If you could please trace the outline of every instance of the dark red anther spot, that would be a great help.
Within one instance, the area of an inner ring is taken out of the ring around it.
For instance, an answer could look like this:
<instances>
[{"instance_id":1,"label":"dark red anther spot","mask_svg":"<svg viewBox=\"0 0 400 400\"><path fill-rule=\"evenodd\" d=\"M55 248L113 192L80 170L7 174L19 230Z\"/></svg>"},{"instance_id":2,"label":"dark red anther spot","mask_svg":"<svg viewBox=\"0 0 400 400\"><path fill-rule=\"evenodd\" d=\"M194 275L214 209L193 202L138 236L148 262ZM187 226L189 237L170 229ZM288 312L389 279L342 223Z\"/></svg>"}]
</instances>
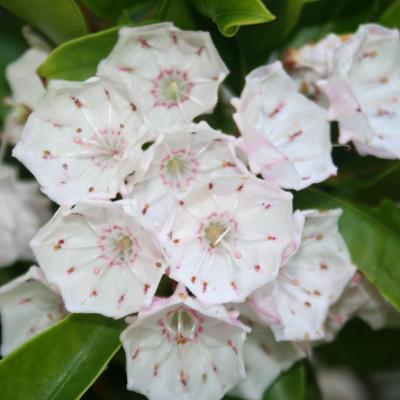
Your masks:
<instances>
[{"instance_id":1,"label":"dark red anther spot","mask_svg":"<svg viewBox=\"0 0 400 400\"><path fill-rule=\"evenodd\" d=\"M212 190L214 186L213 183L209 183L208 185L208 189L211 190Z\"/></svg>"},{"instance_id":2,"label":"dark red anther spot","mask_svg":"<svg viewBox=\"0 0 400 400\"><path fill-rule=\"evenodd\" d=\"M81 102L77 97L73 96L71 96L71 98L73 101L76 107L78 107L78 108L82 107L82 103Z\"/></svg>"},{"instance_id":3,"label":"dark red anther spot","mask_svg":"<svg viewBox=\"0 0 400 400\"><path fill-rule=\"evenodd\" d=\"M144 289L144 294L147 294L148 291L151 286L152 285L150 285L146 283L145 285L144 283L144 287L143 291Z\"/></svg>"}]
</instances>

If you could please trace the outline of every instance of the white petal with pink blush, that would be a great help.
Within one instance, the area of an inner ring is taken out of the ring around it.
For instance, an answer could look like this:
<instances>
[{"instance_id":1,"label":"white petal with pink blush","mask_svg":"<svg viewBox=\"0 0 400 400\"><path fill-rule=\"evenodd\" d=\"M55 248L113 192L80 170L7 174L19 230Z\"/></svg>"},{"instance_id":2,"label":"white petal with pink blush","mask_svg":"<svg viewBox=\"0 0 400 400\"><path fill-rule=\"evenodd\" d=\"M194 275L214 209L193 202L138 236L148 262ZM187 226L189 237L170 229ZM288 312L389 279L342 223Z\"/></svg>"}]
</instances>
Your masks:
<instances>
[{"instance_id":1,"label":"white petal with pink blush","mask_svg":"<svg viewBox=\"0 0 400 400\"><path fill-rule=\"evenodd\" d=\"M118 318L136 312L150 304L166 266L164 258L154 232L145 226L141 219L125 214L122 202L87 201L79 203L71 210L59 209L51 221L42 228L31 242L31 246L48 280L59 288L67 309L71 312L96 313L111 317Z\"/></svg>"},{"instance_id":2,"label":"white petal with pink blush","mask_svg":"<svg viewBox=\"0 0 400 400\"><path fill-rule=\"evenodd\" d=\"M159 228L163 226L168 218L174 213L174 209L178 203L177 200L183 196L189 191L217 176L229 176L240 173L244 168L235 155L233 146L234 138L212 129L204 122L197 124L191 124L171 132L164 134L162 139L155 146L153 160L147 172L131 185L127 185L130 193L126 196L133 199L136 211L148 218ZM137 178L133 176L133 181Z\"/></svg>"},{"instance_id":3,"label":"white petal with pink blush","mask_svg":"<svg viewBox=\"0 0 400 400\"><path fill-rule=\"evenodd\" d=\"M190 192L186 197L179 201L174 213L161 234L171 265L171 277L185 285L205 304L219 304L229 302L241 302L255 289L272 280L277 276L280 267L299 244L303 220L302 214L293 214L292 205L292 195L262 180L247 176L230 176L213 179Z\"/></svg>"},{"instance_id":4,"label":"white petal with pink blush","mask_svg":"<svg viewBox=\"0 0 400 400\"><path fill-rule=\"evenodd\" d=\"M182 399L217 400L245 377L245 373L242 354L244 340L249 329L228 313L223 306L204 308L196 299L189 297L183 288L178 287L174 295L166 299L156 299L150 309L139 313L137 317L132 318L131 323L121 335L121 341L126 352L128 383L128 389L144 394L151 400L169 400Z\"/></svg>"},{"instance_id":5,"label":"white petal with pink blush","mask_svg":"<svg viewBox=\"0 0 400 400\"><path fill-rule=\"evenodd\" d=\"M254 70L246 78L246 84L240 98L232 101L237 111L233 116L242 135L238 145L246 152L251 170L256 174L261 173L265 179L284 188L300 190L314 183L322 182L331 176L336 174L336 168L333 164L331 154L330 128L325 110L298 92L296 84L284 71L279 61L274 63Z\"/></svg>"},{"instance_id":6,"label":"white petal with pink blush","mask_svg":"<svg viewBox=\"0 0 400 400\"><path fill-rule=\"evenodd\" d=\"M280 270L277 279L252 294L249 300L249 304L257 314L262 321L271 327L277 340L305 341L322 339L324 335L324 323L328 315L329 307L336 302L355 272L348 249L338 230L338 221L342 211L338 210L323 211L309 210L303 212L306 218L300 249Z\"/></svg>"},{"instance_id":7,"label":"white petal with pink blush","mask_svg":"<svg viewBox=\"0 0 400 400\"><path fill-rule=\"evenodd\" d=\"M397 29L389 29L374 24L362 25L355 34L337 52L335 56L335 66L332 76L325 81L321 81L319 85L330 101L329 117L339 122L339 140L343 145L351 140L361 155L371 155L382 158L393 159L400 159L400 135L398 129L400 122L400 77L398 71L398 66L400 58L400 37Z\"/></svg>"},{"instance_id":8,"label":"white petal with pink blush","mask_svg":"<svg viewBox=\"0 0 400 400\"><path fill-rule=\"evenodd\" d=\"M20 141L14 149L13 153L35 176L42 187L43 192L60 205L69 206L84 198L113 198L123 187L126 176L147 166L151 151L143 152L142 145L152 139L133 100L123 88L104 78L92 78L84 82L53 81L36 109L29 118Z\"/></svg>"},{"instance_id":9,"label":"white petal with pink blush","mask_svg":"<svg viewBox=\"0 0 400 400\"><path fill-rule=\"evenodd\" d=\"M1 356L5 356L11 352L28 340L51 326L63 318L66 314L61 297L53 286L48 283L40 269L36 267L32 267L25 274L0 287L0 308L2 331Z\"/></svg>"},{"instance_id":10,"label":"white petal with pink blush","mask_svg":"<svg viewBox=\"0 0 400 400\"><path fill-rule=\"evenodd\" d=\"M227 68L219 56L208 32L182 31L169 22L147 26L121 29L117 43L108 57L99 64L98 74L108 76L115 80L122 82L136 93L140 107L153 127L160 128L164 130L178 127L190 122L198 115L212 111L217 101L217 92L220 84L228 73Z\"/></svg>"}]
</instances>

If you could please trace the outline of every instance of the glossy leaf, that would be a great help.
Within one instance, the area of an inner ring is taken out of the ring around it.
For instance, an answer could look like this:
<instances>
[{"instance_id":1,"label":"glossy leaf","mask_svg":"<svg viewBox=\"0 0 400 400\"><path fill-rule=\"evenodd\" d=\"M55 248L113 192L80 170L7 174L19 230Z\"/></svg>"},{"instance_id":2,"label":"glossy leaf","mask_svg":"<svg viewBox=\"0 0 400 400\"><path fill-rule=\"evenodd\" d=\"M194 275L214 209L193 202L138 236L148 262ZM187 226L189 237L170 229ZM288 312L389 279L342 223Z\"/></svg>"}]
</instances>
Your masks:
<instances>
[{"instance_id":1,"label":"glossy leaf","mask_svg":"<svg viewBox=\"0 0 400 400\"><path fill-rule=\"evenodd\" d=\"M400 367L400 348L398 345L400 334L400 329L383 329L376 331L372 330L367 324L360 320L356 320L349 322L345 327L338 335L333 343L324 345L315 349L314 353L317 358L326 364L338 367L349 367L361 372L368 372L398 368Z\"/></svg>"},{"instance_id":2,"label":"glossy leaf","mask_svg":"<svg viewBox=\"0 0 400 400\"><path fill-rule=\"evenodd\" d=\"M241 26L257 24L269 22L275 19L274 15L265 7L261 0L243 0L239 1L235 0L226 0L222 1L218 0L192 0L192 2L200 13L212 19L216 24L222 34L229 37L235 35Z\"/></svg>"},{"instance_id":3,"label":"glossy leaf","mask_svg":"<svg viewBox=\"0 0 400 400\"><path fill-rule=\"evenodd\" d=\"M121 14L123 10L128 8L132 5L132 0L82 0L83 4L91 11L96 15L100 17L107 18L114 18ZM146 0L146 3L154 3L154 0L150 1Z\"/></svg>"},{"instance_id":4,"label":"glossy leaf","mask_svg":"<svg viewBox=\"0 0 400 400\"><path fill-rule=\"evenodd\" d=\"M61 45L52 52L43 64L39 67L38 72L40 76L46 80L53 79L80 80L84 80L92 76L96 73L97 66L101 59L105 58L109 54L115 43L118 37L118 26L111 29L88 35L68 42Z\"/></svg>"},{"instance_id":5,"label":"glossy leaf","mask_svg":"<svg viewBox=\"0 0 400 400\"><path fill-rule=\"evenodd\" d=\"M60 43L65 41L85 34L87 30L84 19L77 5L74 0L0 0L0 5L6 8L10 11L41 31L51 40L56 43Z\"/></svg>"},{"instance_id":6,"label":"glossy leaf","mask_svg":"<svg viewBox=\"0 0 400 400\"><path fill-rule=\"evenodd\" d=\"M0 361L0 396L2 400L37 400L50 399L55 400L78 399L97 378L120 347L119 336L124 324L123 320L117 321L96 315L81 315L77 314L70 316L27 343L4 359Z\"/></svg>"},{"instance_id":7,"label":"glossy leaf","mask_svg":"<svg viewBox=\"0 0 400 400\"><path fill-rule=\"evenodd\" d=\"M343 209L343 214L340 220L340 228L351 253L353 261L369 280L387 300L400 310L400 270L399 266L400 254L400 208L393 203L387 203L376 209L333 196L316 190L310 189L298 193L296 197L298 208L319 208L323 209L338 208Z\"/></svg>"},{"instance_id":8,"label":"glossy leaf","mask_svg":"<svg viewBox=\"0 0 400 400\"><path fill-rule=\"evenodd\" d=\"M399 28L400 26L400 0L396 0L384 11L379 20L379 23L391 28Z\"/></svg>"}]
</instances>

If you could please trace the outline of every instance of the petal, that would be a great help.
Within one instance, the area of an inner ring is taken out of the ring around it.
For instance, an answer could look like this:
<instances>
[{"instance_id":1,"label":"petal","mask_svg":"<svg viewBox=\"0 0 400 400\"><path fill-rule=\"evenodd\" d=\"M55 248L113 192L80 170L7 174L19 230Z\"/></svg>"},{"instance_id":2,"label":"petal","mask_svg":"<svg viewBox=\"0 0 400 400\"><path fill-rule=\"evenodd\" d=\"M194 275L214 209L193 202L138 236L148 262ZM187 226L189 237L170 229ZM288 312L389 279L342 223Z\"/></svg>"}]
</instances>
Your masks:
<instances>
[{"instance_id":1,"label":"petal","mask_svg":"<svg viewBox=\"0 0 400 400\"><path fill-rule=\"evenodd\" d=\"M175 212L161 234L171 262L171 277L182 283L204 303L212 304L243 301L252 291L275 278L281 265L298 241L298 232L301 228L292 213L292 196L267 182L249 177L233 177L217 178L189 193L178 205Z\"/></svg>"},{"instance_id":2,"label":"petal","mask_svg":"<svg viewBox=\"0 0 400 400\"><path fill-rule=\"evenodd\" d=\"M64 317L66 314L61 298L55 290L46 280L42 272L36 267L32 267L25 274L0 288L0 307L2 330L2 339L1 354L5 356L29 339L51 326Z\"/></svg>"},{"instance_id":3,"label":"petal","mask_svg":"<svg viewBox=\"0 0 400 400\"><path fill-rule=\"evenodd\" d=\"M180 299L176 296L163 300L161 305L157 301L154 309L147 310L143 316L140 312L138 317L120 336L126 353L127 361L128 389L144 394L150 399L191 399L208 400L220 398L244 377L244 368L242 356L242 350L247 328L231 318L222 306L216 307L206 310L195 300L183 295Z\"/></svg>"},{"instance_id":4,"label":"petal","mask_svg":"<svg viewBox=\"0 0 400 400\"><path fill-rule=\"evenodd\" d=\"M302 243L298 252L281 269L276 281L262 288L251 296L249 304L257 312L259 317L270 326L278 340L292 340L299 341L318 340L324 337L324 322L328 315L329 307L336 302L351 278L355 272L355 268L352 264L349 252L344 241L338 231L337 223L342 210L334 210L321 212L310 210L305 212L306 220L302 238ZM278 319L274 321L267 317L271 315L278 315Z\"/></svg>"},{"instance_id":5,"label":"petal","mask_svg":"<svg viewBox=\"0 0 400 400\"><path fill-rule=\"evenodd\" d=\"M21 140L14 149L13 153L35 176L48 196L61 205L70 206L82 198L94 197L113 198L124 184L124 177L140 168L144 155L142 145L151 139L140 115L131 99L122 88L116 86L104 78L93 78L83 82L54 81L38 106L29 118Z\"/></svg>"},{"instance_id":6,"label":"petal","mask_svg":"<svg viewBox=\"0 0 400 400\"><path fill-rule=\"evenodd\" d=\"M47 278L59 288L67 309L71 312L97 313L117 318L133 313L150 304L166 266L163 256L153 231L145 227L140 219L126 214L123 210L123 202L88 201L80 203L71 210L59 209L51 221L43 227L31 242L31 246Z\"/></svg>"},{"instance_id":7,"label":"petal","mask_svg":"<svg viewBox=\"0 0 400 400\"><path fill-rule=\"evenodd\" d=\"M99 66L98 73L122 82L135 91L139 100L139 105L151 125L158 128L169 129L181 126L192 121L195 116L212 111L216 103L218 86L229 72L217 52L208 33L204 32L181 31L168 22L136 28L124 28L120 30L119 39L111 53Z\"/></svg>"},{"instance_id":8,"label":"petal","mask_svg":"<svg viewBox=\"0 0 400 400\"><path fill-rule=\"evenodd\" d=\"M400 139L397 128L400 120L400 98L398 94L400 89L400 78L397 70L398 60L400 56L400 42L398 29L387 29L378 25L368 24L360 27L350 40L340 47L335 56L335 67L332 76L319 85L329 99L330 103L330 116L339 122L341 144L352 140L361 155L373 155L377 157L391 159L400 158Z\"/></svg>"},{"instance_id":9,"label":"petal","mask_svg":"<svg viewBox=\"0 0 400 400\"><path fill-rule=\"evenodd\" d=\"M239 100L233 102L237 111L234 118L242 134L243 140L243 150L247 153L251 169L256 173L261 172L264 178L277 184L284 188L300 190L314 183L320 182L332 175L336 174L336 167L332 164L331 153L330 130L325 111L320 107L297 92L296 84L284 71L280 63L276 63L256 69L246 77L246 85Z\"/></svg>"}]
</instances>

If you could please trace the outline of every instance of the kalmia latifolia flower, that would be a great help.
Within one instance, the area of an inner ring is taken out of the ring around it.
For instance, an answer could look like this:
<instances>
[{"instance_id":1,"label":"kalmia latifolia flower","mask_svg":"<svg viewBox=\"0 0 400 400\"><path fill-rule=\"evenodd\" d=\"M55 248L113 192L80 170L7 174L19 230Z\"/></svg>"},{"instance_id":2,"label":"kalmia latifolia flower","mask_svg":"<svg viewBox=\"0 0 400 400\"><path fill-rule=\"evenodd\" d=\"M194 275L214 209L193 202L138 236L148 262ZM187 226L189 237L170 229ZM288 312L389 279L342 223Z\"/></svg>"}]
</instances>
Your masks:
<instances>
[{"instance_id":1,"label":"kalmia latifolia flower","mask_svg":"<svg viewBox=\"0 0 400 400\"><path fill-rule=\"evenodd\" d=\"M302 343L283 341L277 342L270 328L263 323L246 304L238 306L241 321L251 328L251 332L247 336L244 346L243 351L244 362L246 371L246 378L239 383L230 393L234 396L249 400L262 400L265 392L268 388L281 373L287 370L297 361L307 356L306 346Z\"/></svg>"},{"instance_id":2,"label":"kalmia latifolia flower","mask_svg":"<svg viewBox=\"0 0 400 400\"><path fill-rule=\"evenodd\" d=\"M252 177L237 177L215 178L193 190L183 200L178 200L179 206L164 230L162 234L171 264L171 277L186 285L202 302L209 304L243 301L250 292L275 278L281 265L298 244L303 220L301 215L292 213L292 195L266 182Z\"/></svg>"},{"instance_id":3,"label":"kalmia latifolia flower","mask_svg":"<svg viewBox=\"0 0 400 400\"><path fill-rule=\"evenodd\" d=\"M112 198L121 190L126 176L136 170L140 170L146 163L146 158L151 153L142 151L142 145L151 139L134 102L121 87L113 84L105 78L92 78L84 82L53 81L45 95L29 118L20 141L14 149L13 153L35 176L42 187L44 193L61 205L70 206L80 199L90 197Z\"/></svg>"},{"instance_id":4,"label":"kalmia latifolia flower","mask_svg":"<svg viewBox=\"0 0 400 400\"><path fill-rule=\"evenodd\" d=\"M335 54L338 48L345 42L350 39L351 35L344 35L340 36L335 34L330 34L316 43L308 44L299 49L289 49L286 53L283 59L283 63L285 68L290 75L296 82L301 93L309 97L325 108L329 106L328 100L318 88L317 82L322 79L326 79L332 74L335 61Z\"/></svg>"},{"instance_id":5,"label":"kalmia latifolia flower","mask_svg":"<svg viewBox=\"0 0 400 400\"><path fill-rule=\"evenodd\" d=\"M256 174L261 173L266 180L274 183L284 188L300 190L314 183L320 182L336 174L336 167L332 164L331 153L330 129L325 110L298 92L296 84L284 71L280 62L255 69L246 78L246 84L240 98L232 101L237 111L234 118L242 135L239 144L247 154L251 170Z\"/></svg>"},{"instance_id":6,"label":"kalmia latifolia flower","mask_svg":"<svg viewBox=\"0 0 400 400\"><path fill-rule=\"evenodd\" d=\"M329 117L339 122L340 135L339 142L343 144L352 141L360 154L365 155L369 154L382 158L393 159L400 158L400 136L398 130L400 122L400 77L398 71L398 62L400 55L400 44L399 31L395 29L387 29L378 25L363 25L336 53L333 73L326 81L320 82L319 86L327 96L330 102Z\"/></svg>"},{"instance_id":7,"label":"kalmia latifolia flower","mask_svg":"<svg viewBox=\"0 0 400 400\"><path fill-rule=\"evenodd\" d=\"M7 99L7 104L11 107L11 111L6 117L4 129L7 140L14 144L20 139L23 127L32 111L35 110L39 101L45 92L42 83L36 73L36 70L43 61L47 58L48 54L46 51L34 48L27 50L21 57L6 67L6 77L12 91L11 99Z\"/></svg>"},{"instance_id":8,"label":"kalmia latifolia flower","mask_svg":"<svg viewBox=\"0 0 400 400\"><path fill-rule=\"evenodd\" d=\"M45 197L40 194L38 184L33 181L21 181L17 180L17 171L12 167L0 165L0 225L1 234L0 249L0 267L8 266L18 259L33 260L33 255L30 250L28 245L30 241L42 224L46 222L50 217L49 208L50 203Z\"/></svg>"},{"instance_id":9,"label":"kalmia latifolia flower","mask_svg":"<svg viewBox=\"0 0 400 400\"><path fill-rule=\"evenodd\" d=\"M123 210L123 204L118 202L87 201L78 204L71 210L59 209L51 221L42 228L31 242L31 246L48 280L59 288L68 311L73 312L96 313L117 318L136 312L150 304L166 266L165 260L156 240L154 232L144 226L142 221L135 217L127 215Z\"/></svg>"},{"instance_id":10,"label":"kalmia latifolia flower","mask_svg":"<svg viewBox=\"0 0 400 400\"><path fill-rule=\"evenodd\" d=\"M136 210L161 228L174 211L174 207L178 204L178 199L183 197L186 193L204 183L208 183L210 178L218 176L230 176L241 173L241 164L234 154L234 138L212 129L204 122L183 127L178 130L165 134L159 143L155 145L153 161L145 175L139 178L138 183L129 187L130 193L128 197L132 199Z\"/></svg>"},{"instance_id":11,"label":"kalmia latifolia flower","mask_svg":"<svg viewBox=\"0 0 400 400\"><path fill-rule=\"evenodd\" d=\"M197 399L201 400L218 399L245 377L242 352L244 340L249 329L228 313L223 306L204 308L196 299L189 297L184 288L178 287L174 295L167 299L156 298L149 309L140 312L137 317L132 318L131 323L121 336L121 340L126 353L128 381L128 389L144 394L151 400L160 399L168 400L181 399Z\"/></svg>"},{"instance_id":12,"label":"kalmia latifolia flower","mask_svg":"<svg viewBox=\"0 0 400 400\"><path fill-rule=\"evenodd\" d=\"M181 126L192 121L194 117L212 110L217 101L217 92L219 85L229 72L217 52L208 33L202 32L181 31L172 24L168 23L134 28L124 28L120 30L119 39L110 55L99 64L98 73L122 82L133 90L148 121L153 127L168 129Z\"/></svg>"},{"instance_id":13,"label":"kalmia latifolia flower","mask_svg":"<svg viewBox=\"0 0 400 400\"><path fill-rule=\"evenodd\" d=\"M280 270L277 279L250 295L249 303L260 319L270 326L278 340L287 340L302 341L323 339L324 335L324 323L328 315L329 307L336 302L355 272L348 249L338 230L338 220L341 214L341 210L333 210L321 212L312 210L303 211L306 218L301 244L298 251Z\"/></svg>"},{"instance_id":14,"label":"kalmia latifolia flower","mask_svg":"<svg viewBox=\"0 0 400 400\"><path fill-rule=\"evenodd\" d=\"M5 285L0 288L0 308L2 331L1 354L3 357L31 338L63 318L66 314L61 297L53 286L48 283L40 269L36 267L31 267L28 272Z\"/></svg>"}]
</instances>

